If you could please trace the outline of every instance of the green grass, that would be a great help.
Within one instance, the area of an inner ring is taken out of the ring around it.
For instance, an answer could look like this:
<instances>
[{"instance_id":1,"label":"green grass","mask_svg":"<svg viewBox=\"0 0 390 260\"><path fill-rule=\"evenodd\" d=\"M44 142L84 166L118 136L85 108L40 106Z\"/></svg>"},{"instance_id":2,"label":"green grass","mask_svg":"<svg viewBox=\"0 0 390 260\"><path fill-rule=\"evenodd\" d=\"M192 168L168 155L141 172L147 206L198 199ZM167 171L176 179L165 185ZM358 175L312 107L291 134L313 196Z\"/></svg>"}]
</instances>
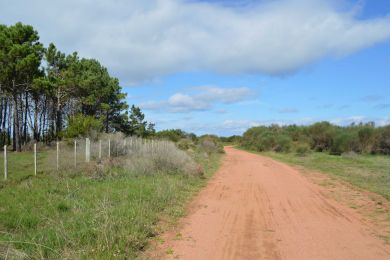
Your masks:
<instances>
[{"instance_id":1,"label":"green grass","mask_svg":"<svg viewBox=\"0 0 390 260\"><path fill-rule=\"evenodd\" d=\"M374 155L362 155L340 156L331 155L324 153L316 152L310 153L305 156L299 156L293 153L286 153L264 152L259 154L268 156L280 161L285 162L289 164L302 166L308 169L316 170L321 172L341 179L361 188L377 193L390 200L390 156Z\"/></svg>"},{"instance_id":2,"label":"green grass","mask_svg":"<svg viewBox=\"0 0 390 260\"><path fill-rule=\"evenodd\" d=\"M7 156L8 158L8 178L7 183L13 183L18 182L24 179L34 176L34 161L33 153L29 152L25 152L19 153L8 152ZM43 166L46 170L48 168L46 160L46 152L44 152L39 154L37 158L37 164L39 167L38 172L42 172ZM3 155L1 152L0 159L0 186L5 184L3 180L4 180L4 172Z\"/></svg>"},{"instance_id":3,"label":"green grass","mask_svg":"<svg viewBox=\"0 0 390 260\"><path fill-rule=\"evenodd\" d=\"M17 258L49 258L54 259L63 258L108 259L116 257L135 259L146 246L151 237L155 236L159 229L157 225L162 216L169 221L173 222L184 214L184 204L190 197L206 183L207 178L203 178L176 174L159 174L151 176L139 175L135 173L129 173L122 169L117 169L110 177L102 178L93 178L78 174L57 176L53 174L39 173L37 177L33 176L31 154L27 153L15 154L10 153L9 160L10 179L6 182L1 180L0 197L0 258L12 257ZM208 159L200 156L196 157L206 170L206 177L210 177L217 168L220 156L215 154ZM41 153L41 160L46 156Z\"/></svg>"}]
</instances>

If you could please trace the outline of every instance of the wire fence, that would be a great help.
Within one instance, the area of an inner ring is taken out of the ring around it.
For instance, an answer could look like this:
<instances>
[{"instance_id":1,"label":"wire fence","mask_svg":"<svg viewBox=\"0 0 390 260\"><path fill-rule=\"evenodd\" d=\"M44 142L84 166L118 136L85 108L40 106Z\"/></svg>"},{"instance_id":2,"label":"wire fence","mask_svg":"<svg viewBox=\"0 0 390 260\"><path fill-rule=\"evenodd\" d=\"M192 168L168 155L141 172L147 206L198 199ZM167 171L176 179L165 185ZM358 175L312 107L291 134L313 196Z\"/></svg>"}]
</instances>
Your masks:
<instances>
[{"instance_id":1,"label":"wire fence","mask_svg":"<svg viewBox=\"0 0 390 260\"><path fill-rule=\"evenodd\" d=\"M156 161L159 157L169 155L177 160L183 157L182 160L186 160L181 153L172 154L173 151L177 150L176 145L169 141L159 140L150 140L133 137L124 138L120 135L112 135L106 138L92 140L88 138L60 141L49 146L39 143L33 143L30 151L19 153L9 151L7 146L3 146L3 153L0 158L4 163L3 171L4 181L26 178L26 176L36 176L43 173L52 173L68 171L82 170L91 165L96 165L108 160L113 160L117 158L123 158L126 160L132 157L131 164L137 164L137 158L141 160L146 155Z\"/></svg>"}]
</instances>

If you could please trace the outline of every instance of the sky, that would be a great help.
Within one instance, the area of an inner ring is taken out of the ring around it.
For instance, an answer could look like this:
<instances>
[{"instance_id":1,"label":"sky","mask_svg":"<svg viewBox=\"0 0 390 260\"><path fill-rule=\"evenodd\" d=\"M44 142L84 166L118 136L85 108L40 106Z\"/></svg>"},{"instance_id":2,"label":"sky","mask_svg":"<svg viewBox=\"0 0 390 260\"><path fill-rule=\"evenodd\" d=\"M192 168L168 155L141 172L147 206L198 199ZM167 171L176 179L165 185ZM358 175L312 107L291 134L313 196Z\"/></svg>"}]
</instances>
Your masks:
<instances>
[{"instance_id":1,"label":"sky","mask_svg":"<svg viewBox=\"0 0 390 260\"><path fill-rule=\"evenodd\" d=\"M98 59L120 82L127 95L128 103L140 106L146 115L147 120L155 123L157 130L175 128L198 134L212 133L225 136L243 133L247 128L258 125L281 124L308 124L324 120L340 125L372 121L379 125L390 124L390 0L185 0L109 0L28 1L16 0L10 1L0 0L0 23L10 25L18 21L35 26L45 46L53 41L61 51L68 53L77 51L81 57Z\"/></svg>"}]
</instances>

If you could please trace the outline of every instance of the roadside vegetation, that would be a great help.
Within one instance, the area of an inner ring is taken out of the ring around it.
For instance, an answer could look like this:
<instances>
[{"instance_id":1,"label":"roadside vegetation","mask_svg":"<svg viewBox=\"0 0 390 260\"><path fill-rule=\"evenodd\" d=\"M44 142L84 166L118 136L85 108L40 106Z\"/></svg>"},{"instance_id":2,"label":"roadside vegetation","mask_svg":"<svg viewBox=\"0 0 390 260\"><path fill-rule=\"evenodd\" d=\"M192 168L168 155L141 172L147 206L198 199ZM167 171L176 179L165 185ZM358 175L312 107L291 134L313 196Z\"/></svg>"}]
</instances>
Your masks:
<instances>
[{"instance_id":1,"label":"roadside vegetation","mask_svg":"<svg viewBox=\"0 0 390 260\"><path fill-rule=\"evenodd\" d=\"M244 134L239 144L244 149L257 152L291 164L304 166L306 168L319 171L341 179L364 189L377 193L390 200L390 126L379 127L375 127L373 123L363 124L354 124L344 127L333 125L327 122L321 122L308 126L298 126L294 125L286 126L281 126L273 125L268 127L262 126L250 128Z\"/></svg>"},{"instance_id":2,"label":"roadside vegetation","mask_svg":"<svg viewBox=\"0 0 390 260\"><path fill-rule=\"evenodd\" d=\"M241 142L241 146L251 150L259 151L294 152L303 155L311 151L322 152L334 155L340 155L344 153L373 154L379 154L390 155L390 125L382 127L375 127L374 123L360 124L354 124L344 127L333 125L328 122L320 122L309 126L300 126L294 125L284 126L272 125L268 127L264 126L254 127L247 130L243 135Z\"/></svg>"},{"instance_id":3,"label":"roadside vegetation","mask_svg":"<svg viewBox=\"0 0 390 260\"><path fill-rule=\"evenodd\" d=\"M187 140L188 146L179 150L178 143L160 140L149 141L139 139L134 147L117 157L87 164L82 170L74 170L71 166L59 172L43 169L35 177L31 170L31 152L10 153L9 164L16 175L9 180L1 182L0 195L0 258L49 258L53 259L66 258L70 259L91 258L109 259L117 257L134 259L146 248L150 239L158 234L159 229L158 224L161 219L173 223L184 214L184 205L194 192L203 186L216 169L221 155L218 144L205 137L196 138L195 140ZM48 149L40 154L39 161L51 170L50 165L52 150ZM118 135L119 140L124 138Z\"/></svg>"}]
</instances>

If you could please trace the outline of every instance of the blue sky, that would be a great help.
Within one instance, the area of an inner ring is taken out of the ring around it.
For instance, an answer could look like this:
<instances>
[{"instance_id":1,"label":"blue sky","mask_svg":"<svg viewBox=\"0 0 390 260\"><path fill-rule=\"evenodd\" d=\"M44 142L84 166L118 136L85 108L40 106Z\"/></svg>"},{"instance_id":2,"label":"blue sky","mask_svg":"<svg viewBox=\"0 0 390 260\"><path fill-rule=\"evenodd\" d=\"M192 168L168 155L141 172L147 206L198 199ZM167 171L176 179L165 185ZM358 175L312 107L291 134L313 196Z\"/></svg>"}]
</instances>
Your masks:
<instances>
[{"instance_id":1,"label":"blue sky","mask_svg":"<svg viewBox=\"0 0 390 260\"><path fill-rule=\"evenodd\" d=\"M390 64L390 44L384 43L348 56L335 59L325 59L307 67L298 72L286 76L280 77L261 75L222 75L208 72L186 73L180 73L166 77L155 83L129 88L130 95L128 99L130 103L144 104L151 100L164 101L176 93L190 93L192 88L198 86L222 86L226 88L247 87L253 91L253 96L235 104L216 104L212 109L204 111L186 111L182 113L168 113L159 109L145 110L148 116L159 125L169 128L178 127L201 133L211 132L224 135L242 133L247 127L252 125L277 123L284 124L308 124L322 120L327 120L337 124L344 125L354 122L361 122L374 121L379 125L390 124L390 76L389 72Z\"/></svg>"},{"instance_id":2,"label":"blue sky","mask_svg":"<svg viewBox=\"0 0 390 260\"><path fill-rule=\"evenodd\" d=\"M379 125L390 124L390 4L388 0L363 1L331 0L299 0L225 1L221 0L205 1L153 0L146 3L142 1L55 1L41 0L33 4L28 1L16 1L12 2L0 0L0 8L4 11L0 17L0 23L12 24L17 21L32 24L39 32L44 43L54 42L64 52L79 51L81 56L98 58L119 79L128 95L128 102L142 107L148 120L155 122L158 129L179 128L199 134L210 133L222 135L240 134L249 127L261 124L308 124L324 119L340 125L363 121L374 121ZM39 10L44 7L48 10L43 13Z\"/></svg>"}]
</instances>

